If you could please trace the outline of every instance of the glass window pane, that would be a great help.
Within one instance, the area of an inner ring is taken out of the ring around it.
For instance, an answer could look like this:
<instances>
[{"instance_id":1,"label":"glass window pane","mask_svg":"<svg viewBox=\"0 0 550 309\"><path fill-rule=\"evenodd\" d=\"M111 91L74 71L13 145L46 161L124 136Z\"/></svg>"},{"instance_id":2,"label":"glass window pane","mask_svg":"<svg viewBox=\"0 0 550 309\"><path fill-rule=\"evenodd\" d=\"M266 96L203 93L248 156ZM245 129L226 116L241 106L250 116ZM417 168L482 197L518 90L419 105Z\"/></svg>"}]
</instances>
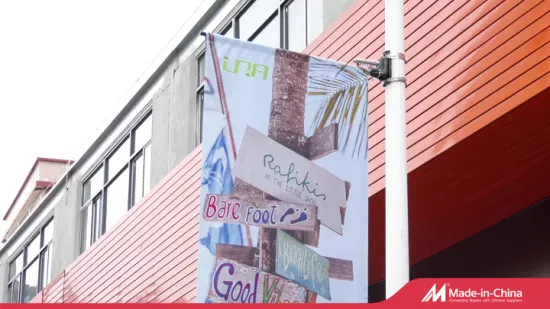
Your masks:
<instances>
[{"instance_id":1,"label":"glass window pane","mask_svg":"<svg viewBox=\"0 0 550 309\"><path fill-rule=\"evenodd\" d=\"M152 118L153 117L149 116L136 128L134 136L135 136L134 141L134 153L137 152L142 149L144 145L148 143L151 139L152 135Z\"/></svg>"},{"instance_id":2,"label":"glass window pane","mask_svg":"<svg viewBox=\"0 0 550 309\"><path fill-rule=\"evenodd\" d=\"M300 52L306 47L306 0L294 0L287 8L288 27L287 31L288 35L288 46L289 50L293 51Z\"/></svg>"},{"instance_id":3,"label":"glass window pane","mask_svg":"<svg viewBox=\"0 0 550 309\"><path fill-rule=\"evenodd\" d=\"M81 214L81 230L82 228L81 235L82 235L81 240L81 248L82 252L83 252L88 249L91 243L92 237L92 213L93 209L94 209L92 205L90 205L83 210Z\"/></svg>"},{"instance_id":4,"label":"glass window pane","mask_svg":"<svg viewBox=\"0 0 550 309\"><path fill-rule=\"evenodd\" d=\"M203 120L204 98L204 88L202 88L198 94L197 103L196 117L195 122L196 126L195 131L196 134L195 139L195 143L197 147L202 141L202 128Z\"/></svg>"},{"instance_id":5,"label":"glass window pane","mask_svg":"<svg viewBox=\"0 0 550 309\"><path fill-rule=\"evenodd\" d=\"M49 283L51 280L51 254L52 246L50 245L42 254L41 258L42 266L42 272L41 276L42 280L42 288L46 287Z\"/></svg>"},{"instance_id":6,"label":"glass window pane","mask_svg":"<svg viewBox=\"0 0 550 309\"><path fill-rule=\"evenodd\" d=\"M102 166L84 183L83 194L83 201L84 203L94 196L100 191L104 183L104 173L103 166Z\"/></svg>"},{"instance_id":7,"label":"glass window pane","mask_svg":"<svg viewBox=\"0 0 550 309\"><path fill-rule=\"evenodd\" d=\"M23 267L23 255L21 252L10 264L9 277L12 278L16 275L22 271Z\"/></svg>"},{"instance_id":8,"label":"glass window pane","mask_svg":"<svg viewBox=\"0 0 550 309\"><path fill-rule=\"evenodd\" d=\"M28 302L38 293L38 287L39 267L39 263L36 259L32 264L32 265L27 268L24 273L23 300L24 304Z\"/></svg>"},{"instance_id":9,"label":"glass window pane","mask_svg":"<svg viewBox=\"0 0 550 309\"><path fill-rule=\"evenodd\" d=\"M150 181L151 175L151 144L144 149L144 177L143 186L144 188L143 195L145 195L150 191L151 187L151 179Z\"/></svg>"},{"instance_id":10,"label":"glass window pane","mask_svg":"<svg viewBox=\"0 0 550 309\"><path fill-rule=\"evenodd\" d=\"M50 243L53 239L53 230L54 224L52 219L51 221L47 223L47 224L43 229L43 239L44 241L42 247Z\"/></svg>"},{"instance_id":11,"label":"glass window pane","mask_svg":"<svg viewBox=\"0 0 550 309\"><path fill-rule=\"evenodd\" d=\"M120 218L124 216L128 210L129 182L128 169L125 169L123 173L114 180L114 181L106 190L107 197L106 198L106 231L112 227L118 222Z\"/></svg>"},{"instance_id":12,"label":"glass window pane","mask_svg":"<svg viewBox=\"0 0 550 309\"><path fill-rule=\"evenodd\" d=\"M27 264L31 262L38 254L40 250L40 235L38 235L27 245L26 249L27 253L27 261L26 259Z\"/></svg>"},{"instance_id":13,"label":"glass window pane","mask_svg":"<svg viewBox=\"0 0 550 309\"><path fill-rule=\"evenodd\" d=\"M10 288L10 302L12 303L16 303L20 302L19 294L20 290L20 276L16 276L18 277L11 283Z\"/></svg>"},{"instance_id":14,"label":"glass window pane","mask_svg":"<svg viewBox=\"0 0 550 309\"><path fill-rule=\"evenodd\" d=\"M115 150L108 160L108 178L111 179L117 174L126 163L128 163L130 155L130 140L126 139L121 145L120 147Z\"/></svg>"},{"instance_id":15,"label":"glass window pane","mask_svg":"<svg viewBox=\"0 0 550 309\"><path fill-rule=\"evenodd\" d=\"M221 34L227 37L229 37L233 38L234 36L234 34L232 26L230 26L225 29L225 30L221 32Z\"/></svg>"},{"instance_id":16,"label":"glass window pane","mask_svg":"<svg viewBox=\"0 0 550 309\"><path fill-rule=\"evenodd\" d=\"M94 204L92 212L93 214L92 227L91 232L93 236L92 237L91 243L93 244L103 233L101 214L102 210L102 205L103 205L101 197L100 197L95 200L94 199Z\"/></svg>"},{"instance_id":17,"label":"glass window pane","mask_svg":"<svg viewBox=\"0 0 550 309\"><path fill-rule=\"evenodd\" d=\"M239 38L246 40L249 40L253 33L257 31L260 26L276 11L280 1L266 0L257 0L238 18L239 28Z\"/></svg>"},{"instance_id":18,"label":"glass window pane","mask_svg":"<svg viewBox=\"0 0 550 309\"><path fill-rule=\"evenodd\" d=\"M316 0L312 1L308 0L307 7L307 43L308 45L314 41L323 31L324 24L323 17L323 9L322 5L319 5Z\"/></svg>"},{"instance_id":19,"label":"glass window pane","mask_svg":"<svg viewBox=\"0 0 550 309\"><path fill-rule=\"evenodd\" d=\"M144 185L144 156L140 155L132 164L134 178L133 191L132 206L138 203L140 199L144 196L143 183Z\"/></svg>"},{"instance_id":20,"label":"glass window pane","mask_svg":"<svg viewBox=\"0 0 550 309\"><path fill-rule=\"evenodd\" d=\"M198 81L197 86L200 86L204 80L205 76L205 56L203 53L198 59Z\"/></svg>"},{"instance_id":21,"label":"glass window pane","mask_svg":"<svg viewBox=\"0 0 550 309\"><path fill-rule=\"evenodd\" d=\"M276 48L280 48L280 39L279 32L280 34L279 15L272 19L267 26L259 33L257 35L252 41L253 42L259 44Z\"/></svg>"}]
</instances>

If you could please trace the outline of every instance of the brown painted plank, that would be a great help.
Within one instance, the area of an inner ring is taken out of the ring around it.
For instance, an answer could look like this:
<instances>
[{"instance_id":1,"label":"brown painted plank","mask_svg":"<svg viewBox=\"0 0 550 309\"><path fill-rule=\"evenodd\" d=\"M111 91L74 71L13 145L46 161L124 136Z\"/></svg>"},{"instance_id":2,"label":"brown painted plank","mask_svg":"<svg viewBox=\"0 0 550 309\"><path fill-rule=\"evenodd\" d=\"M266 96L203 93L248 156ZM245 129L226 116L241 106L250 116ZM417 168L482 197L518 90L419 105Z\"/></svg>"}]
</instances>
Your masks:
<instances>
[{"instance_id":1,"label":"brown painted plank","mask_svg":"<svg viewBox=\"0 0 550 309\"><path fill-rule=\"evenodd\" d=\"M248 199L253 199L262 198L264 193L260 190L256 188L248 183L244 182L241 178L235 177L234 186L233 190L232 195L237 196L241 198Z\"/></svg>"},{"instance_id":2,"label":"brown painted plank","mask_svg":"<svg viewBox=\"0 0 550 309\"><path fill-rule=\"evenodd\" d=\"M260 249L260 256L259 263L260 269L267 272L274 273L275 271L275 264L277 251L276 250L276 229L262 228L260 231Z\"/></svg>"},{"instance_id":3,"label":"brown painted plank","mask_svg":"<svg viewBox=\"0 0 550 309\"><path fill-rule=\"evenodd\" d=\"M337 279L341 280L352 281L354 280L353 267L353 262L348 260L339 259L335 258L326 257L329 262L329 277L333 279Z\"/></svg>"},{"instance_id":4,"label":"brown painted plank","mask_svg":"<svg viewBox=\"0 0 550 309\"><path fill-rule=\"evenodd\" d=\"M216 258L224 258L229 259L248 266L254 267L258 267L258 261L257 257L259 254L259 249L256 247L243 246L226 244L216 244Z\"/></svg>"},{"instance_id":5,"label":"brown painted plank","mask_svg":"<svg viewBox=\"0 0 550 309\"><path fill-rule=\"evenodd\" d=\"M312 161L328 155L338 150L338 124L335 123L320 129L312 136L307 139L308 154L308 159L312 160Z\"/></svg>"},{"instance_id":6,"label":"brown painted plank","mask_svg":"<svg viewBox=\"0 0 550 309\"><path fill-rule=\"evenodd\" d=\"M316 303L317 299L317 293L310 291L308 291L307 294L307 298L306 303Z\"/></svg>"}]
</instances>

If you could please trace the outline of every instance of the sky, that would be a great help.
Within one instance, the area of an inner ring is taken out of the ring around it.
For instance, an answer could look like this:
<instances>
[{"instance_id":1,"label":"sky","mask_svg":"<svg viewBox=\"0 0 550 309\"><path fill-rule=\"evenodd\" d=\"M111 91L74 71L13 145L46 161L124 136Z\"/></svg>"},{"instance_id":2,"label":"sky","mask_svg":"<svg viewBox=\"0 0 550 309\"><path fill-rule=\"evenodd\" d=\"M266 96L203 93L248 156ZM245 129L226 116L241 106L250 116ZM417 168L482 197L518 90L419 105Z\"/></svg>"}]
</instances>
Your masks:
<instances>
[{"instance_id":1,"label":"sky","mask_svg":"<svg viewBox=\"0 0 550 309\"><path fill-rule=\"evenodd\" d=\"M203 0L115 0L78 0L0 0L0 105L0 166L2 173L0 180L0 212L2 217L13 200L37 157L76 159L86 141L95 137L94 132L107 117L114 112L114 108ZM0 232L4 229L1 223Z\"/></svg>"}]
</instances>

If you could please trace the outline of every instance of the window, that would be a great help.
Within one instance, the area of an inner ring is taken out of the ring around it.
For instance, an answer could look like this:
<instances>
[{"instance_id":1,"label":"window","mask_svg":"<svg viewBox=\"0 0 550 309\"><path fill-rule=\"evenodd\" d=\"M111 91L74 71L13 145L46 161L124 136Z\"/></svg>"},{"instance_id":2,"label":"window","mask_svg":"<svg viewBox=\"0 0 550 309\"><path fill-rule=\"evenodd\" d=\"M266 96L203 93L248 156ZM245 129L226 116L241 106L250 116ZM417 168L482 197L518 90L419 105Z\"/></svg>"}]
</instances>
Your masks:
<instances>
[{"instance_id":1,"label":"window","mask_svg":"<svg viewBox=\"0 0 550 309\"><path fill-rule=\"evenodd\" d=\"M202 84L204 80L205 74L205 54L203 53L198 59L198 86L200 87Z\"/></svg>"},{"instance_id":2,"label":"window","mask_svg":"<svg viewBox=\"0 0 550 309\"><path fill-rule=\"evenodd\" d=\"M204 105L204 83L205 69L205 53L201 53L203 54L198 58L198 62L199 72L197 83L197 102L195 118L195 146L198 146L202 141L202 117ZM232 29L228 31L232 34Z\"/></svg>"},{"instance_id":3,"label":"window","mask_svg":"<svg viewBox=\"0 0 550 309\"><path fill-rule=\"evenodd\" d=\"M35 261L30 262L28 266L24 272L24 276L23 283L24 281L23 290L23 303L28 303L38 292L39 268L39 264L38 260L33 260Z\"/></svg>"},{"instance_id":4,"label":"window","mask_svg":"<svg viewBox=\"0 0 550 309\"><path fill-rule=\"evenodd\" d=\"M196 134L195 140L196 138L196 145L200 144L202 141L202 124L204 104L204 88L200 87L197 94L198 100L197 98L198 105L197 103L196 120L196 126L195 130Z\"/></svg>"},{"instance_id":5,"label":"window","mask_svg":"<svg viewBox=\"0 0 550 309\"><path fill-rule=\"evenodd\" d=\"M280 20L278 15L275 15L272 19L267 22L257 34L256 32L255 36L250 40L253 42L259 44L276 48L280 47Z\"/></svg>"},{"instance_id":6,"label":"window","mask_svg":"<svg viewBox=\"0 0 550 309\"><path fill-rule=\"evenodd\" d=\"M84 185L83 190L83 199L86 201L90 199L91 197L96 195L102 189L104 181L104 171L102 165L101 167L96 170L96 171Z\"/></svg>"},{"instance_id":7,"label":"window","mask_svg":"<svg viewBox=\"0 0 550 309\"><path fill-rule=\"evenodd\" d=\"M128 209L128 187L129 189L128 169L124 167L124 170L114 181L110 183L106 189L106 206L105 216L106 226L106 230L108 230L125 214Z\"/></svg>"},{"instance_id":8,"label":"window","mask_svg":"<svg viewBox=\"0 0 550 309\"><path fill-rule=\"evenodd\" d=\"M323 32L323 27L322 6L315 3L315 1L309 0L294 0L285 6L285 13L286 23L285 27L287 36L287 40L286 45L289 50L300 52Z\"/></svg>"},{"instance_id":9,"label":"window","mask_svg":"<svg viewBox=\"0 0 550 309\"><path fill-rule=\"evenodd\" d=\"M283 48L300 52L318 36L323 32L323 8L318 0L249 0L234 16L230 16L232 20L224 25L220 34L226 36L241 39L276 48ZM202 123L204 99L205 53L204 52L197 57L198 65L197 102L196 123L196 146L202 142Z\"/></svg>"},{"instance_id":10,"label":"window","mask_svg":"<svg viewBox=\"0 0 550 309\"><path fill-rule=\"evenodd\" d=\"M243 13L242 11L237 18L238 27L239 31L239 38L249 40L256 31L270 18L273 13L277 11L278 7L277 1L269 0L256 0L249 3Z\"/></svg>"},{"instance_id":11,"label":"window","mask_svg":"<svg viewBox=\"0 0 550 309\"><path fill-rule=\"evenodd\" d=\"M135 129L134 148L133 146L134 153L145 147L149 142L152 138L152 117L148 117Z\"/></svg>"},{"instance_id":12,"label":"window","mask_svg":"<svg viewBox=\"0 0 550 309\"><path fill-rule=\"evenodd\" d=\"M254 42L272 47L287 49L300 52L323 32L323 6L319 4L317 0L282 0L278 1L268 0L250 0L223 29L220 34Z\"/></svg>"},{"instance_id":13,"label":"window","mask_svg":"<svg viewBox=\"0 0 550 309\"><path fill-rule=\"evenodd\" d=\"M100 217L102 202L102 198L101 194L100 194L87 204L84 207L81 213L81 228L82 226L81 250L84 251L100 236L101 236L102 227Z\"/></svg>"},{"instance_id":14,"label":"window","mask_svg":"<svg viewBox=\"0 0 550 309\"><path fill-rule=\"evenodd\" d=\"M125 168L129 160L131 152L130 151L130 141L128 137L114 152L107 160L107 179L111 179L115 178L120 171Z\"/></svg>"},{"instance_id":15,"label":"window","mask_svg":"<svg viewBox=\"0 0 550 309\"><path fill-rule=\"evenodd\" d=\"M140 154L132 164L132 172L134 177L133 180L135 184L134 189L132 193L132 204L135 204L137 202L146 194L144 186L145 158L144 154Z\"/></svg>"},{"instance_id":16,"label":"window","mask_svg":"<svg viewBox=\"0 0 550 309\"><path fill-rule=\"evenodd\" d=\"M231 25L226 28L226 29L219 33L221 34L228 37L234 38L234 34L232 25Z\"/></svg>"},{"instance_id":17,"label":"window","mask_svg":"<svg viewBox=\"0 0 550 309\"><path fill-rule=\"evenodd\" d=\"M9 276L8 293L9 301L13 303L21 302L26 303L28 302L51 281L51 255L53 236L53 219L51 219L40 229L38 233L31 238L25 245L22 251L9 263Z\"/></svg>"},{"instance_id":18,"label":"window","mask_svg":"<svg viewBox=\"0 0 550 309\"><path fill-rule=\"evenodd\" d=\"M151 159L152 120L151 113L148 114L124 136L117 146L101 161L99 165L83 184L83 205L81 209L81 253L86 250L102 235L119 221L129 209L141 200L150 191Z\"/></svg>"},{"instance_id":19,"label":"window","mask_svg":"<svg viewBox=\"0 0 550 309\"><path fill-rule=\"evenodd\" d=\"M285 9L288 28L292 30L288 32L288 46L289 50L296 51L300 51L304 49L307 45L307 41L306 14L306 0L294 0Z\"/></svg>"}]
</instances>

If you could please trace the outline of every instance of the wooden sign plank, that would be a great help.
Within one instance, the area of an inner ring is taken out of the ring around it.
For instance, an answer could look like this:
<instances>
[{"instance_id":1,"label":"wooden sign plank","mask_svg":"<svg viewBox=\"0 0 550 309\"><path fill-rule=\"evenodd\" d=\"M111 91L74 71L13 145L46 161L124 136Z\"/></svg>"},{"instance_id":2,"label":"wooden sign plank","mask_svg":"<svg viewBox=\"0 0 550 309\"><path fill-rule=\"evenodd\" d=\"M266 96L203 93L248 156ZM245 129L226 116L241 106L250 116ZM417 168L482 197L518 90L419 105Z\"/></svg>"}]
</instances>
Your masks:
<instances>
[{"instance_id":1,"label":"wooden sign plank","mask_svg":"<svg viewBox=\"0 0 550 309\"><path fill-rule=\"evenodd\" d=\"M248 266L254 267L258 267L260 265L258 263L259 251L257 247L242 246L237 245L225 244L218 243L216 246L216 258L224 258L229 259Z\"/></svg>"},{"instance_id":2,"label":"wooden sign plank","mask_svg":"<svg viewBox=\"0 0 550 309\"><path fill-rule=\"evenodd\" d=\"M203 218L207 221L233 223L272 228L278 228L295 231L314 231L317 224L317 207L309 204L303 204L291 203L273 200L253 199L242 199L235 196L207 194L205 199L203 211Z\"/></svg>"},{"instance_id":3,"label":"wooden sign plank","mask_svg":"<svg viewBox=\"0 0 550 309\"><path fill-rule=\"evenodd\" d=\"M274 273L276 265L275 264L277 254L276 239L277 231L273 229L263 228L260 231L259 239L260 253L260 260L259 265L262 270L270 273Z\"/></svg>"},{"instance_id":4,"label":"wooden sign plank","mask_svg":"<svg viewBox=\"0 0 550 309\"><path fill-rule=\"evenodd\" d=\"M208 295L208 299L215 303L305 303L308 289L281 277L264 272L257 268L248 266L225 258L217 258L215 267L212 278Z\"/></svg>"},{"instance_id":5,"label":"wooden sign plank","mask_svg":"<svg viewBox=\"0 0 550 309\"><path fill-rule=\"evenodd\" d=\"M353 270L353 262L348 260L344 260L335 258L325 257L329 262L329 277L335 279L350 281L354 281Z\"/></svg>"},{"instance_id":6,"label":"wooden sign plank","mask_svg":"<svg viewBox=\"0 0 550 309\"><path fill-rule=\"evenodd\" d=\"M312 136L307 139L308 152L309 156L307 157L312 161L328 155L334 152L338 151L338 124L335 123L320 129Z\"/></svg>"},{"instance_id":7,"label":"wooden sign plank","mask_svg":"<svg viewBox=\"0 0 550 309\"><path fill-rule=\"evenodd\" d=\"M302 244L283 231L277 229L276 240L276 245L277 249L275 273L281 276L291 280L307 288L328 300L331 300L329 276L329 260Z\"/></svg>"},{"instance_id":8,"label":"wooden sign plank","mask_svg":"<svg viewBox=\"0 0 550 309\"><path fill-rule=\"evenodd\" d=\"M321 223L342 236L342 228L340 207L346 207L346 189L345 182L324 169L252 128L247 126L241 146L239 150L233 171L233 175L269 194L277 198L288 202L312 204L318 206L318 218Z\"/></svg>"}]
</instances>

